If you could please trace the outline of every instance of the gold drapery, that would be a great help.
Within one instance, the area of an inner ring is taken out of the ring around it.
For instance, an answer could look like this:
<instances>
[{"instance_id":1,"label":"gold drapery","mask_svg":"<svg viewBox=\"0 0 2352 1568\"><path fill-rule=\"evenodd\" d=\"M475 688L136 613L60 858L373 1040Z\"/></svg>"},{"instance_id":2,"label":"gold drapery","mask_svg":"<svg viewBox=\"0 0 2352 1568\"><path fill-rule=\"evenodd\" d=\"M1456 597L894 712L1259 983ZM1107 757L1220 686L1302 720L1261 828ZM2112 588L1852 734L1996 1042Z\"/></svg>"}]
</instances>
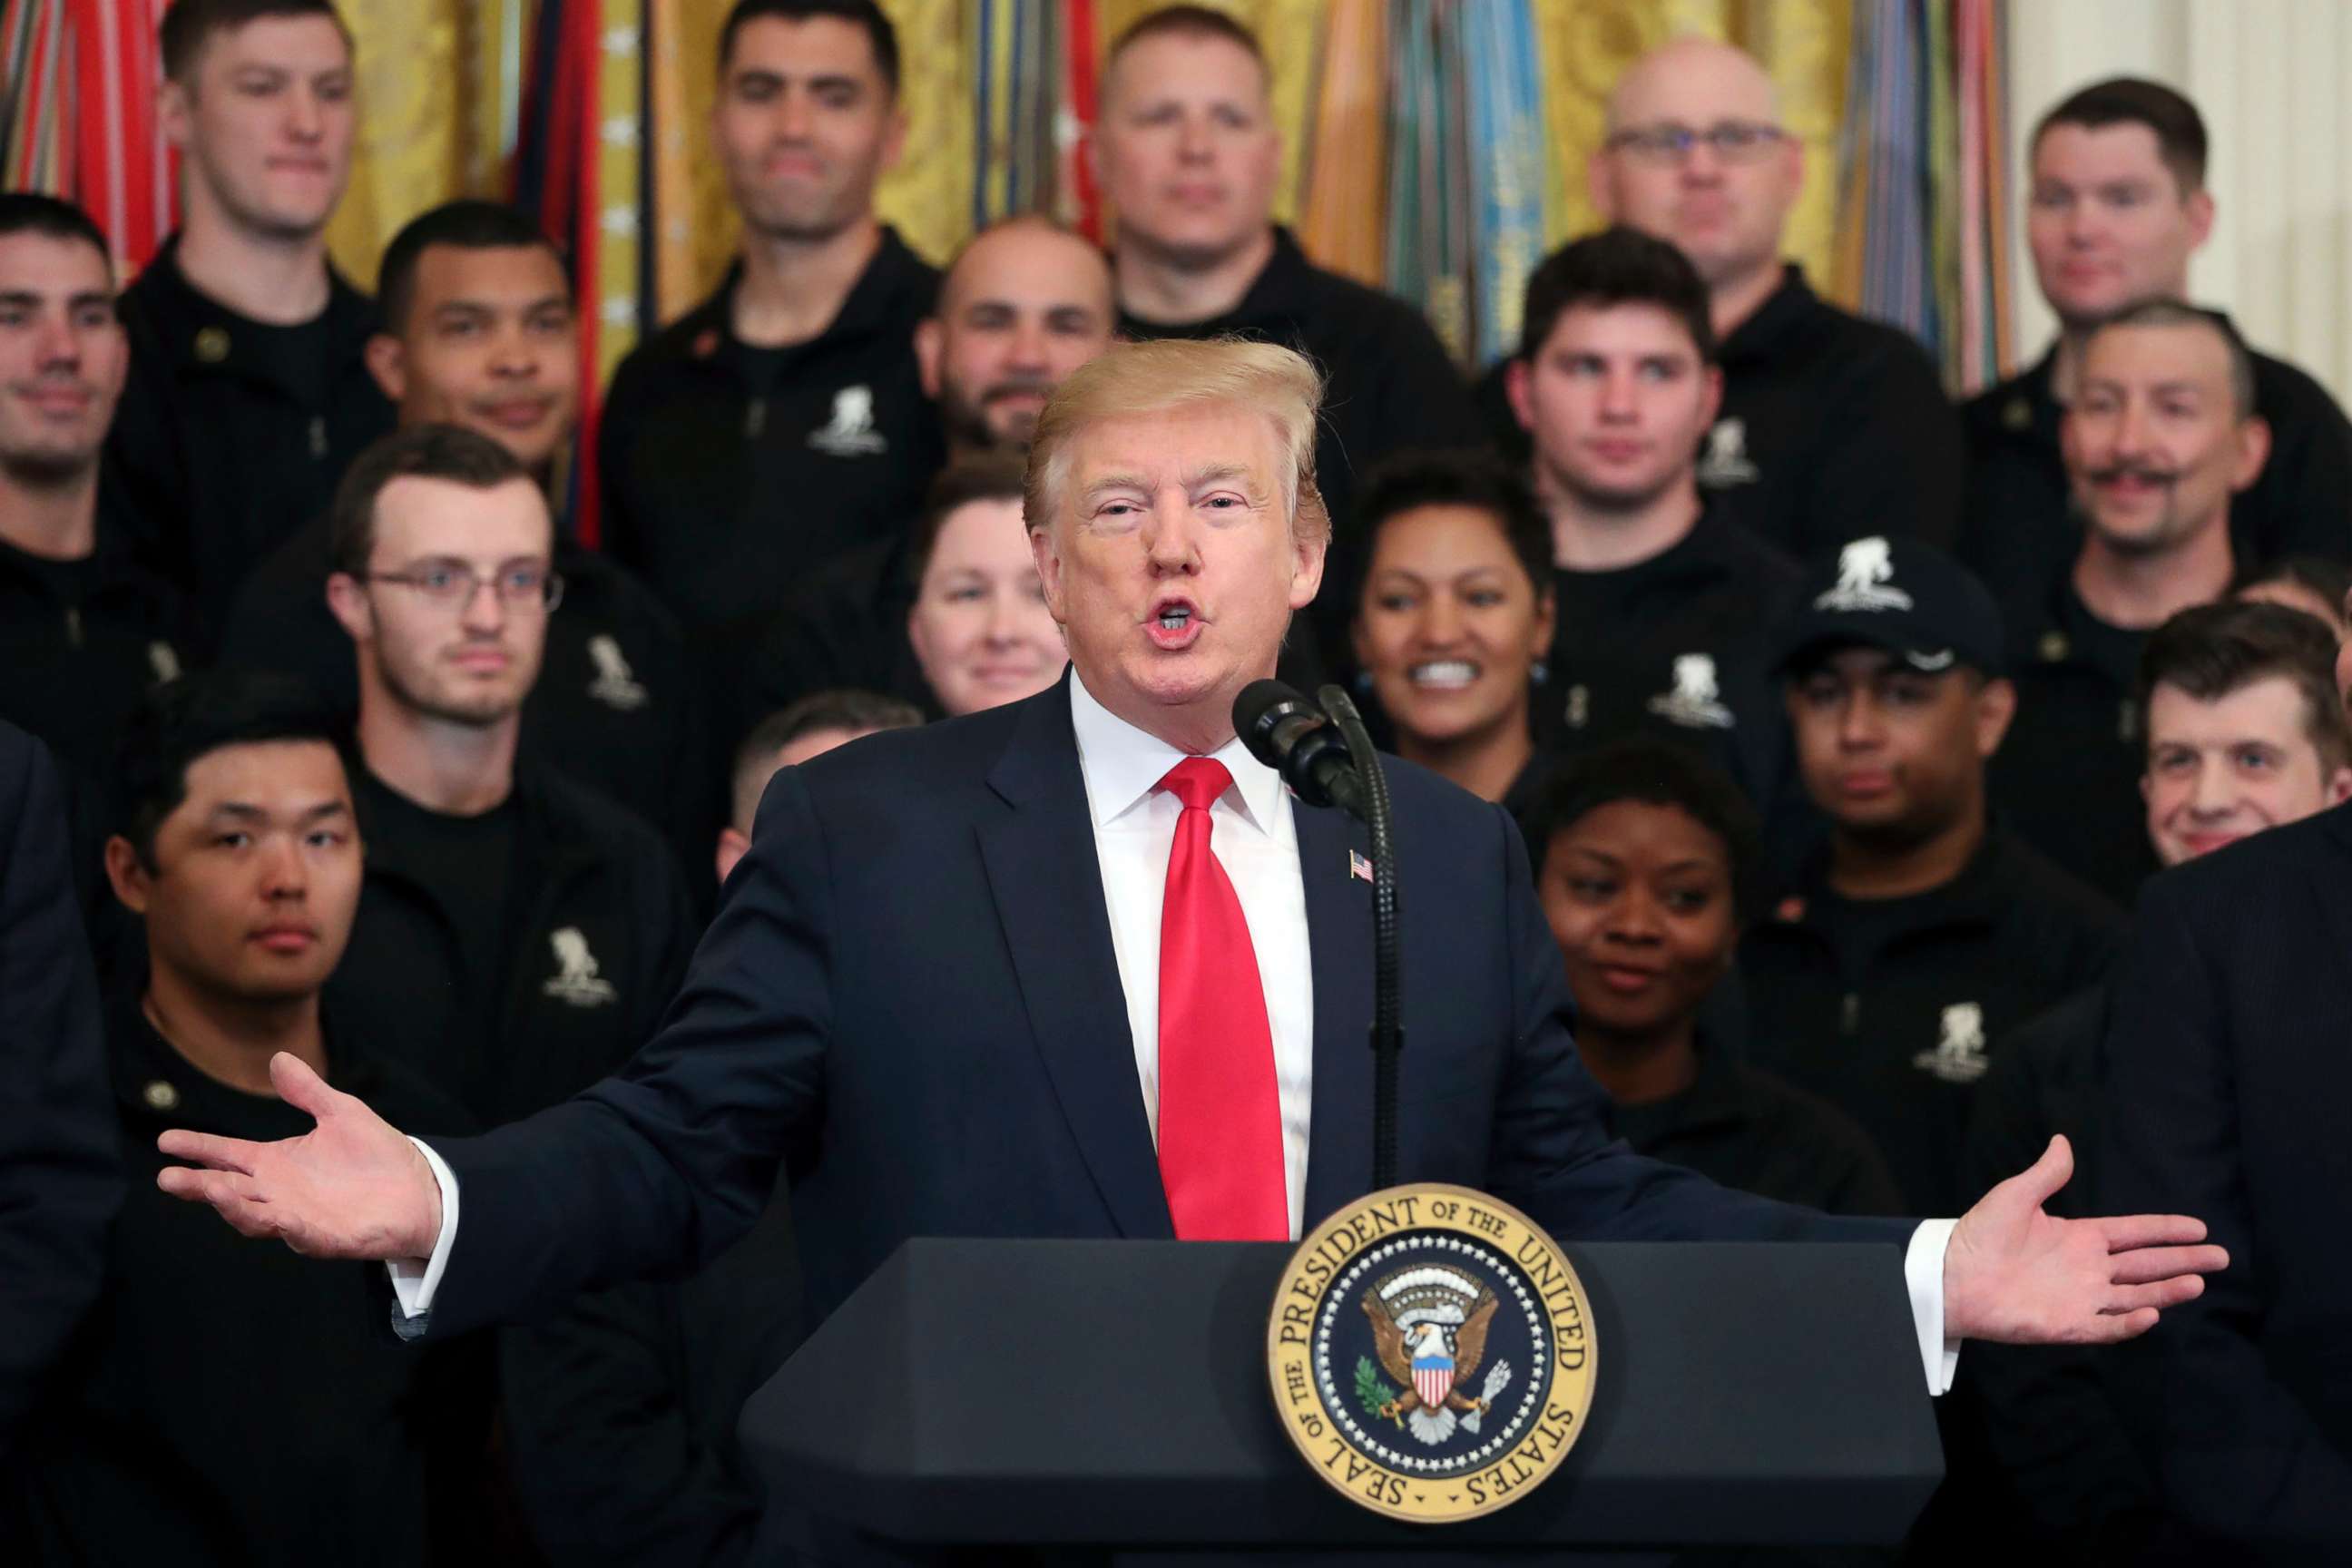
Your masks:
<instances>
[{"instance_id":1,"label":"gold drapery","mask_svg":"<svg viewBox=\"0 0 2352 1568\"><path fill-rule=\"evenodd\" d=\"M520 103L531 0L341 0L357 41L362 121L351 189L329 232L337 262L362 285L372 283L383 241L417 211L457 195L500 195ZM1600 136L1606 94L1618 71L1645 49L1685 32L1728 39L1757 53L1780 86L1787 122L1807 145L1807 181L1789 230L1789 250L1824 286L1842 293L1850 282L1834 265L1838 138L1851 37L1848 0L1535 0L1550 142L1546 234L1554 244L1593 225L1584 164ZM1274 107L1286 151L1276 216L1317 234L1362 215L1359 194L1379 192L1380 138L1313 134L1317 127L1357 126L1388 94L1379 80L1351 95L1322 75L1334 61L1377 70L1381 51L1360 47L1364 19L1335 55L1333 10L1369 0L1220 0L1263 39L1272 66ZM718 33L730 0L654 0L652 29L625 28L628 48L655 47L656 131L647 155L691 189L660 202L656 298L667 320L711 288L733 254L737 234L722 176L707 149ZM908 134L901 162L882 179L877 206L919 252L942 259L969 234L973 208L973 0L882 0L900 34ZM1097 44L1104 44L1160 0L1097 0ZM1360 240L1334 261L1365 276L1379 252ZM607 0L608 16L630 10L635 0Z\"/></svg>"}]
</instances>

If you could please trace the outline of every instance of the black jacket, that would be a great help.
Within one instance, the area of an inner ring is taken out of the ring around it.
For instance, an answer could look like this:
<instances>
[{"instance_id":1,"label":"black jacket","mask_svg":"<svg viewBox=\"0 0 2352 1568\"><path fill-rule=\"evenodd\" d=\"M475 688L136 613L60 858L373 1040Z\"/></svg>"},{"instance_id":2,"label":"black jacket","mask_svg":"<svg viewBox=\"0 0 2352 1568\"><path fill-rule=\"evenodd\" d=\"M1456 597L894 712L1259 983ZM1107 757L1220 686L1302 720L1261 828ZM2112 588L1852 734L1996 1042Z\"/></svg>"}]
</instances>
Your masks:
<instances>
[{"instance_id":1,"label":"black jacket","mask_svg":"<svg viewBox=\"0 0 2352 1568\"><path fill-rule=\"evenodd\" d=\"M178 675L189 663L181 600L169 584L132 559L129 533L110 508L101 515L97 552L79 563L41 560L0 542L0 716L42 739L78 783L110 771L121 728L150 689Z\"/></svg>"},{"instance_id":2,"label":"black jacket","mask_svg":"<svg viewBox=\"0 0 2352 1568\"><path fill-rule=\"evenodd\" d=\"M2096 1201L2102 1212L2193 1214L2231 1257L2196 1300L2169 1310L2158 1329L2122 1351L2134 1423L2156 1446L2158 1487L2179 1514L2229 1546L2212 1561L2344 1562L2352 1552L2352 1140L2344 1136L2343 1108L2352 1089L2352 807L2271 829L2156 877L2143 892L2131 954L2117 988L2108 1038Z\"/></svg>"},{"instance_id":3,"label":"black jacket","mask_svg":"<svg viewBox=\"0 0 2352 1568\"><path fill-rule=\"evenodd\" d=\"M944 452L936 410L922 393L912 344L915 325L931 310L940 276L886 227L879 248L824 333L787 350L754 350L735 338L731 315L740 264L710 299L632 353L617 369L604 412L599 442L603 545L660 595L689 630L724 624L778 604L812 567L856 545L908 531Z\"/></svg>"},{"instance_id":4,"label":"black jacket","mask_svg":"<svg viewBox=\"0 0 2352 1568\"><path fill-rule=\"evenodd\" d=\"M2045 856L2126 910L2158 865L2146 833L2145 802L2138 784L2145 772L2146 747L2134 699L2138 662L2148 634L2108 626L2088 612L2063 571L2037 596L2013 597L2002 605L2009 640L2008 672L2017 690L2017 712L1988 770L1990 797L2007 826Z\"/></svg>"},{"instance_id":5,"label":"black jacket","mask_svg":"<svg viewBox=\"0 0 2352 1568\"><path fill-rule=\"evenodd\" d=\"M383 1333L373 1266L325 1263L243 1239L205 1211L159 1191L157 1134L173 1126L259 1141L305 1133L311 1119L274 1099L236 1091L200 1074L153 1032L134 995L123 996L107 1019L111 1100L129 1194L108 1242L104 1292L77 1332L21 1478L30 1540L16 1563L221 1564L419 1563L434 1560L431 1539L461 1524L436 1511L427 1471L444 1460L453 1479L480 1466L488 1434L486 1391L467 1389L432 1346L424 1356ZM329 1079L405 1130L467 1128L457 1109L330 1026ZM446 1346L479 1381L479 1344Z\"/></svg>"},{"instance_id":6,"label":"black jacket","mask_svg":"<svg viewBox=\"0 0 2352 1568\"><path fill-rule=\"evenodd\" d=\"M1310 614L1322 661L1335 670L1346 662L1352 591L1363 566L1354 525L1356 495L1363 471L1383 458L1406 448L1443 449L1484 446L1486 440L1463 376L1423 314L1402 300L1312 265L1289 230L1276 226L1273 255L1234 310L1212 319L1181 324L1149 321L1121 312L1118 331L1126 339L1202 339L1235 334L1299 350L1322 368L1328 384L1317 430L1317 480L1333 521L1333 542L1321 591Z\"/></svg>"},{"instance_id":7,"label":"black jacket","mask_svg":"<svg viewBox=\"0 0 2352 1568\"><path fill-rule=\"evenodd\" d=\"M1771 629L1800 574L1784 555L1719 516L1720 503L1711 501L1685 539L1651 559L1613 572L1555 571L1556 628L1545 681L1537 691L1536 731L1541 747L1569 755L1639 732L1687 744L1738 780L1762 815L1780 819L1779 803L1793 791L1781 696L1765 670Z\"/></svg>"},{"instance_id":8,"label":"black jacket","mask_svg":"<svg viewBox=\"0 0 2352 1568\"><path fill-rule=\"evenodd\" d=\"M140 543L141 553L191 596L200 647L208 648L244 575L279 541L327 510L344 470L359 451L394 427L394 411L365 366L362 350L378 320L372 301L330 268L330 300L323 315L299 327L278 327L252 321L194 290L176 265L176 235L121 296L121 311L131 346L131 374L110 435L107 454L113 476L126 486L132 509L152 530Z\"/></svg>"},{"instance_id":9,"label":"black jacket","mask_svg":"<svg viewBox=\"0 0 2352 1568\"><path fill-rule=\"evenodd\" d=\"M671 832L674 848L708 859L716 796L705 763L703 692L676 620L652 594L614 562L571 542L559 532L553 564L564 578L563 600L549 620L542 668L523 709L523 754L572 778L586 780L646 821ZM355 656L351 639L325 604L331 539L330 521L321 516L280 545L241 587L227 622L220 662L298 675L348 710L359 700Z\"/></svg>"},{"instance_id":10,"label":"black jacket","mask_svg":"<svg viewBox=\"0 0 2352 1568\"><path fill-rule=\"evenodd\" d=\"M354 1016L399 1018L399 1036L385 1042L405 1065L488 1127L543 1110L614 1069L651 1037L691 953L697 931L675 858L650 828L604 797L541 766L521 763L513 787L519 826L507 948L495 958L488 993L499 999L494 1017L477 1019L454 1016L464 991L457 922L440 906L416 871L385 844L371 844L362 900L350 946L327 992L338 1009ZM385 786L361 768L353 775L362 833Z\"/></svg>"},{"instance_id":11,"label":"black jacket","mask_svg":"<svg viewBox=\"0 0 2352 1568\"><path fill-rule=\"evenodd\" d=\"M2122 923L2113 908L2005 832L1996 829L1959 877L1941 889L1910 899L1850 904L1829 890L1824 860L1817 859L1774 913L1748 934L1739 957L1748 1008L1748 1042L1752 1061L1841 1108L1874 1137L1913 1213L1958 1215L1982 1194L1962 1190L1961 1151L1979 1080L2015 1028L2105 973L2114 957Z\"/></svg>"},{"instance_id":12,"label":"black jacket","mask_svg":"<svg viewBox=\"0 0 2352 1568\"><path fill-rule=\"evenodd\" d=\"M1890 1215L1902 1212L1894 1181L1869 1138L1849 1117L1820 1099L1733 1058L1701 1040L1697 1076L1687 1089L1663 1101L1615 1108L1616 1128L1636 1153L1694 1170L1724 1186L1836 1215Z\"/></svg>"},{"instance_id":13,"label":"black jacket","mask_svg":"<svg viewBox=\"0 0 2352 1568\"><path fill-rule=\"evenodd\" d=\"M1724 403L1699 454L1698 478L1716 514L1800 560L1825 552L1852 539L1872 533L1915 537L1948 549L1958 533L1964 455L1960 426L1932 362L1916 340L1898 329L1842 310L1813 294L1798 266L1789 264L1781 285L1721 342L1718 355L1725 380ZM1505 364L1497 363L1482 382L1479 395L1487 425L1508 453L1525 458L1531 446L1509 407L1504 386Z\"/></svg>"},{"instance_id":14,"label":"black jacket","mask_svg":"<svg viewBox=\"0 0 2352 1568\"><path fill-rule=\"evenodd\" d=\"M2062 410L2052 391L2056 345L2031 368L1969 400L1962 412L1968 439L1967 513L1958 552L2000 595L2040 584L2072 566L2083 538L2058 445ZM2320 384L2293 364L2256 353L2253 356L2256 409L2272 426L2273 447L2260 476L2231 506L2231 537L2241 563L2254 563L2305 552L2338 561L2352 557L2352 424Z\"/></svg>"},{"instance_id":15,"label":"black jacket","mask_svg":"<svg viewBox=\"0 0 2352 1568\"><path fill-rule=\"evenodd\" d=\"M107 1227L123 1194L116 1122L107 1088L98 994L67 865L65 816L58 778L40 743L0 721L0 1083L5 1086L0 1118L0 1457L5 1457L61 1345L98 1290L104 1272Z\"/></svg>"}]
</instances>

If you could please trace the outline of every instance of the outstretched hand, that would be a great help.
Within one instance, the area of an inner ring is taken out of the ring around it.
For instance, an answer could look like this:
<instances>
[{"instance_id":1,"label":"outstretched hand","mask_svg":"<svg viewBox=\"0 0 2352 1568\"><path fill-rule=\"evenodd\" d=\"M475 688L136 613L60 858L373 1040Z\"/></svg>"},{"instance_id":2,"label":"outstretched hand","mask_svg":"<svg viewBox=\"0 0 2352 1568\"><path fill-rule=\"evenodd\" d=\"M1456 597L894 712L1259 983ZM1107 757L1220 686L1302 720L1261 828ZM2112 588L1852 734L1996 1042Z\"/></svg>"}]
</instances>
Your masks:
<instances>
[{"instance_id":1,"label":"outstretched hand","mask_svg":"<svg viewBox=\"0 0 2352 1568\"><path fill-rule=\"evenodd\" d=\"M2032 1167L1995 1186L1958 1222L1947 1249L1944 1284L1947 1336L2022 1343L2111 1343L2136 1337L2156 1325L2161 1310L2194 1300L2203 1290L2202 1276L2228 1266L2225 1249L2204 1243L2204 1222L2186 1215L2142 1215L2071 1220L2051 1216L2042 1207L2072 1176L2074 1163L2068 1141L2059 1135Z\"/></svg>"},{"instance_id":2,"label":"outstretched hand","mask_svg":"<svg viewBox=\"0 0 2352 1568\"><path fill-rule=\"evenodd\" d=\"M439 1234L442 1217L439 1187L425 1159L410 1142L358 1099L334 1089L298 1058L280 1052L269 1063L272 1083L281 1100L315 1118L316 1127L304 1136L260 1143L173 1129L159 1135L158 1147L166 1155L203 1168L167 1166L157 1176L162 1191L184 1199L209 1204L244 1236L279 1238L296 1252L314 1257L388 1260L429 1257Z\"/></svg>"}]
</instances>

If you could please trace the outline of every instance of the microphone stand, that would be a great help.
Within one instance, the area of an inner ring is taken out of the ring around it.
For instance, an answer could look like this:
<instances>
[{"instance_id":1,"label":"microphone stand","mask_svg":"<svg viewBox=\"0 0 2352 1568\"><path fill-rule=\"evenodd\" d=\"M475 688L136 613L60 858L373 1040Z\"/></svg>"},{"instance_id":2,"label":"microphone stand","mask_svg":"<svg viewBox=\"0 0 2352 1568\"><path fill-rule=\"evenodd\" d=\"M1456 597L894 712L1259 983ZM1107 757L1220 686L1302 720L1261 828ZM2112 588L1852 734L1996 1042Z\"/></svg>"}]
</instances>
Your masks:
<instances>
[{"instance_id":1,"label":"microphone stand","mask_svg":"<svg viewBox=\"0 0 2352 1568\"><path fill-rule=\"evenodd\" d=\"M1369 832L1373 875L1374 1000L1370 1040L1374 1064L1372 1190L1378 1192L1396 1184L1398 1136L1397 1121L1399 1055L1403 1044L1399 991L1398 893L1390 797L1380 761L1359 712L1344 687L1328 684L1318 692L1318 701L1346 742L1356 771L1365 785L1362 816Z\"/></svg>"}]
</instances>

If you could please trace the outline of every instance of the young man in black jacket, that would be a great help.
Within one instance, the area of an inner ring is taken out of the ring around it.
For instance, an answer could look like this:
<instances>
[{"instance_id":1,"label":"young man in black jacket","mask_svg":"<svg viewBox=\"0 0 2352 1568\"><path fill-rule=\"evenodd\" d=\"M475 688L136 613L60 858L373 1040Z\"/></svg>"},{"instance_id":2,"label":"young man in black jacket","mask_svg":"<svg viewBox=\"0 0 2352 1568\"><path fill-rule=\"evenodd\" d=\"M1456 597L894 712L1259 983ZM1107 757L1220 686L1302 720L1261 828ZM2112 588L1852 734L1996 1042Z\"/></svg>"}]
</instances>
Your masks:
<instances>
[{"instance_id":1,"label":"young man in black jacket","mask_svg":"<svg viewBox=\"0 0 2352 1568\"><path fill-rule=\"evenodd\" d=\"M125 382L127 353L104 237L81 209L50 196L14 192L0 196L0 715L46 741L77 784L105 773L120 727L148 690L179 673L183 661L179 596L131 556L139 531L121 485L101 474L100 453Z\"/></svg>"},{"instance_id":2,"label":"young man in black jacket","mask_svg":"<svg viewBox=\"0 0 2352 1568\"><path fill-rule=\"evenodd\" d=\"M328 0L180 0L162 23L163 132L182 157L183 226L122 297L132 370L108 452L146 530L142 552L192 597L201 642L209 647L238 583L274 544L324 510L345 465L392 424L392 411L362 363L373 307L330 265L324 230L347 185L356 122L352 39Z\"/></svg>"},{"instance_id":3,"label":"young man in black jacket","mask_svg":"<svg viewBox=\"0 0 2352 1568\"><path fill-rule=\"evenodd\" d=\"M559 456L576 432L580 381L572 289L561 257L528 215L500 205L465 199L431 209L403 227L386 248L378 282L384 325L368 342L368 363L406 427L438 420L475 430L505 447L547 488ZM548 621L542 668L524 704L520 754L596 786L699 854L716 811L705 802L702 694L676 621L650 591L606 555L583 548L559 531L552 564L565 584L562 605ZM228 622L221 662L298 674L349 709L357 706L359 684L350 640L327 606L332 523L324 510L265 560L241 588Z\"/></svg>"},{"instance_id":4,"label":"young man in black jacket","mask_svg":"<svg viewBox=\"0 0 2352 1568\"><path fill-rule=\"evenodd\" d=\"M297 682L234 675L194 677L157 691L135 720L116 775L118 805L105 864L114 894L145 927L148 972L108 1013L107 1052L126 1195L107 1246L104 1288L74 1334L14 1477L26 1535L8 1557L20 1564L169 1561L190 1564L423 1563L469 1526L454 1513L488 1444L487 1393L453 1377L452 1353L480 1373L478 1344L415 1350L359 1331L380 1287L352 1271L320 1270L190 1225L155 1184L158 1131L186 1121L236 1137L278 1137L306 1119L279 1097L270 1063L281 1052L307 1064L341 1092L399 1100L416 1117L456 1131L471 1125L455 1107L365 1043L366 1017L322 1005L322 990L346 948L362 884L362 847L333 716ZM436 1461L448 1463L453 1490L439 1486Z\"/></svg>"},{"instance_id":5,"label":"young man in black jacket","mask_svg":"<svg viewBox=\"0 0 2352 1568\"><path fill-rule=\"evenodd\" d=\"M815 565L902 529L941 458L938 419L923 389L913 342L916 325L931 311L939 275L874 216L873 186L903 142L896 32L873 0L739 0L722 29L714 143L743 226L742 256L712 298L629 354L615 374L603 416L600 447L603 542L619 562L640 574L691 631L719 626L774 605Z\"/></svg>"},{"instance_id":6,"label":"young man in black jacket","mask_svg":"<svg viewBox=\"0 0 2352 1568\"><path fill-rule=\"evenodd\" d=\"M523 1116L593 1081L641 1045L669 998L695 934L680 870L652 829L593 789L518 754L523 700L541 674L547 624L563 586L551 566L552 527L541 489L505 447L458 426L425 424L389 436L356 462L336 502L330 603L356 647L360 680L358 808L370 842L368 878L352 954L332 983L336 999L403 1016L411 1065L488 1126Z\"/></svg>"}]
</instances>

